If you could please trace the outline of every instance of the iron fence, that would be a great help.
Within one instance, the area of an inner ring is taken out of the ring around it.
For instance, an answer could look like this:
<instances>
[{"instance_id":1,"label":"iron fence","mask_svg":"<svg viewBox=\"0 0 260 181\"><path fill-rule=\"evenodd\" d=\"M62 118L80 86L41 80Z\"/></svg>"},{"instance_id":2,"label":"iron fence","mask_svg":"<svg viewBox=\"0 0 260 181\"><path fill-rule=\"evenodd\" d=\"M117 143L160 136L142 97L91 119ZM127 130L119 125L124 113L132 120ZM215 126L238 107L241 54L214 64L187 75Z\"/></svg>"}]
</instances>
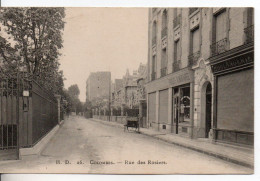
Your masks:
<instances>
[{"instance_id":1,"label":"iron fence","mask_svg":"<svg viewBox=\"0 0 260 181\"><path fill-rule=\"evenodd\" d=\"M227 38L225 38L217 42L212 43L211 48L211 55L214 56L222 53L228 50L228 42Z\"/></svg>"},{"instance_id":2,"label":"iron fence","mask_svg":"<svg viewBox=\"0 0 260 181\"><path fill-rule=\"evenodd\" d=\"M151 75L151 79L152 81L156 79L156 72L152 72Z\"/></svg>"},{"instance_id":3,"label":"iron fence","mask_svg":"<svg viewBox=\"0 0 260 181\"><path fill-rule=\"evenodd\" d=\"M175 72L179 70L180 70L180 60L178 61L174 61L172 65L173 67L173 72Z\"/></svg>"},{"instance_id":4,"label":"iron fence","mask_svg":"<svg viewBox=\"0 0 260 181\"><path fill-rule=\"evenodd\" d=\"M161 69L161 77L162 77L166 76L167 72L167 67L165 67Z\"/></svg>"},{"instance_id":5,"label":"iron fence","mask_svg":"<svg viewBox=\"0 0 260 181\"><path fill-rule=\"evenodd\" d=\"M193 65L197 64L197 62L200 56L200 51L198 51L188 56L189 66L193 66Z\"/></svg>"},{"instance_id":6,"label":"iron fence","mask_svg":"<svg viewBox=\"0 0 260 181\"><path fill-rule=\"evenodd\" d=\"M32 120L28 120L33 122L32 123L32 144L34 144L37 142L44 136L53 128L58 124L58 111L57 107L58 107L56 98L51 94L34 81L32 81Z\"/></svg>"}]
</instances>

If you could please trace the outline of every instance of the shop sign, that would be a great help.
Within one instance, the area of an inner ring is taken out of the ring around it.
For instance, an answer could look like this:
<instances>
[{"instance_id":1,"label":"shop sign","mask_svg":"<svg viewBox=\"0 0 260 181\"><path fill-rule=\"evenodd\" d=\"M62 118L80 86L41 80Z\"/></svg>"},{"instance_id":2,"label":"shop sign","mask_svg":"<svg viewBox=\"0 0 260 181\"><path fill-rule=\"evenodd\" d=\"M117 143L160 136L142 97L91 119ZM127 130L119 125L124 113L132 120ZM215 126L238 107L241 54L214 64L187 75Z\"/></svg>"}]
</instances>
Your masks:
<instances>
[{"instance_id":1,"label":"shop sign","mask_svg":"<svg viewBox=\"0 0 260 181\"><path fill-rule=\"evenodd\" d=\"M190 76L188 72L185 73L177 76L172 77L167 80L169 80L169 84L172 86L173 84L174 86L177 85L184 84L190 82Z\"/></svg>"}]
</instances>

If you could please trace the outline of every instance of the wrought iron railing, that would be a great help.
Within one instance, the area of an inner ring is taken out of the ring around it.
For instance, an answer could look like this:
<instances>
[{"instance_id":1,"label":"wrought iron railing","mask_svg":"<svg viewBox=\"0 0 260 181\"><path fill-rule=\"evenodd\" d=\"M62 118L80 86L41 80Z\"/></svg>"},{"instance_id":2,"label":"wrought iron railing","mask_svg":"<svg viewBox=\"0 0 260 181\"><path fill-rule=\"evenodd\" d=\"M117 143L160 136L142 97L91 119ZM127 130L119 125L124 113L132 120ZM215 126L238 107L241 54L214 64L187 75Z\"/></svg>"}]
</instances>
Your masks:
<instances>
[{"instance_id":1,"label":"wrought iron railing","mask_svg":"<svg viewBox=\"0 0 260 181\"><path fill-rule=\"evenodd\" d=\"M151 75L151 79L152 81L156 79L156 72L152 72Z\"/></svg>"},{"instance_id":2,"label":"wrought iron railing","mask_svg":"<svg viewBox=\"0 0 260 181\"><path fill-rule=\"evenodd\" d=\"M225 38L217 42L213 43L212 42L211 49L211 55L214 56L222 53L228 50L228 42L227 38Z\"/></svg>"},{"instance_id":3,"label":"wrought iron railing","mask_svg":"<svg viewBox=\"0 0 260 181\"><path fill-rule=\"evenodd\" d=\"M157 39L156 36L152 38L152 46L155 45L156 45L156 43Z\"/></svg>"},{"instance_id":4,"label":"wrought iron railing","mask_svg":"<svg viewBox=\"0 0 260 181\"><path fill-rule=\"evenodd\" d=\"M164 27L161 32L161 37L163 38L167 36L167 27Z\"/></svg>"},{"instance_id":5,"label":"wrought iron railing","mask_svg":"<svg viewBox=\"0 0 260 181\"><path fill-rule=\"evenodd\" d=\"M244 29L244 30L246 37L245 43L249 43L254 41L254 25L252 25L248 27Z\"/></svg>"},{"instance_id":6,"label":"wrought iron railing","mask_svg":"<svg viewBox=\"0 0 260 181\"><path fill-rule=\"evenodd\" d=\"M193 53L188 56L189 66L193 66L193 65L197 64L197 62L200 56L200 51L196 51L198 52Z\"/></svg>"},{"instance_id":7,"label":"wrought iron railing","mask_svg":"<svg viewBox=\"0 0 260 181\"><path fill-rule=\"evenodd\" d=\"M199 8L189 8L189 15L190 15L198 9Z\"/></svg>"},{"instance_id":8,"label":"wrought iron railing","mask_svg":"<svg viewBox=\"0 0 260 181\"><path fill-rule=\"evenodd\" d=\"M179 24L180 26L181 20L181 14L179 14L173 21L173 28L176 28Z\"/></svg>"},{"instance_id":9,"label":"wrought iron railing","mask_svg":"<svg viewBox=\"0 0 260 181\"><path fill-rule=\"evenodd\" d=\"M172 65L173 65L173 72L175 72L179 70L180 70L180 60L176 61L174 61Z\"/></svg>"},{"instance_id":10,"label":"wrought iron railing","mask_svg":"<svg viewBox=\"0 0 260 181\"><path fill-rule=\"evenodd\" d=\"M161 69L161 77L162 77L166 76L167 72L167 67L165 67Z\"/></svg>"}]
</instances>

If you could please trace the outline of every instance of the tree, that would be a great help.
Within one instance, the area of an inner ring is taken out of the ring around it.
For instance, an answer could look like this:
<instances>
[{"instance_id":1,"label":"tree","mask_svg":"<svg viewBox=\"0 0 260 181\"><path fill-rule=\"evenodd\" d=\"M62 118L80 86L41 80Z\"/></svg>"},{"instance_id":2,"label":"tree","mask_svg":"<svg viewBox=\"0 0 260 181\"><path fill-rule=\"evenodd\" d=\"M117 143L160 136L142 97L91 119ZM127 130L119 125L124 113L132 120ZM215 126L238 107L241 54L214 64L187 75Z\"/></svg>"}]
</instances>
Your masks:
<instances>
[{"instance_id":1,"label":"tree","mask_svg":"<svg viewBox=\"0 0 260 181\"><path fill-rule=\"evenodd\" d=\"M80 91L77 84L73 84L75 85L71 85L68 89L68 93L73 97L78 98L78 97L80 93Z\"/></svg>"},{"instance_id":2,"label":"tree","mask_svg":"<svg viewBox=\"0 0 260 181\"><path fill-rule=\"evenodd\" d=\"M80 101L78 97L79 97L80 91L77 84L73 84L75 85L71 85L68 89L68 93L70 98L71 104L72 109L76 111L77 113L82 111L83 109L83 105Z\"/></svg>"},{"instance_id":3,"label":"tree","mask_svg":"<svg viewBox=\"0 0 260 181\"><path fill-rule=\"evenodd\" d=\"M60 54L59 51L63 46L62 32L64 28L64 21L65 13L64 8L1 8L0 11L1 16L0 21L4 26L4 30L11 40L12 44L1 36L0 42L0 54L3 58L6 66L13 70L12 67L16 67L23 70L29 74L34 76L44 87L50 90L60 91L59 84L63 78L63 73L59 71L59 64L58 59Z\"/></svg>"}]
</instances>

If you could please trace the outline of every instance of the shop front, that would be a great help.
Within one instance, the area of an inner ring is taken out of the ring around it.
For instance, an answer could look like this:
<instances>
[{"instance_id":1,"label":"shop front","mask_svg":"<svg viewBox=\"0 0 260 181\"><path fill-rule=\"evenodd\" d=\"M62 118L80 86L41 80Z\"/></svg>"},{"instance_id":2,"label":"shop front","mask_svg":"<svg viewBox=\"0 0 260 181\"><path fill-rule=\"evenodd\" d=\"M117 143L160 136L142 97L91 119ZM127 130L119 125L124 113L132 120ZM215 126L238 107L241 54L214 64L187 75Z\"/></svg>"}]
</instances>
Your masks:
<instances>
[{"instance_id":1,"label":"shop front","mask_svg":"<svg viewBox=\"0 0 260 181\"><path fill-rule=\"evenodd\" d=\"M192 136L193 120L193 92L194 86L193 79L193 71L189 68L185 68L179 71L178 71L156 80L148 83L146 86L148 96L148 109L147 118L148 126L153 129L157 130L161 132L179 134L186 136Z\"/></svg>"},{"instance_id":2,"label":"shop front","mask_svg":"<svg viewBox=\"0 0 260 181\"><path fill-rule=\"evenodd\" d=\"M247 44L231 50L220 56L210 59L212 71L214 75L214 84L216 85L214 91L213 127L214 133L214 139L217 141L241 144L253 145L254 135L254 62L254 48L253 44Z\"/></svg>"}]
</instances>

